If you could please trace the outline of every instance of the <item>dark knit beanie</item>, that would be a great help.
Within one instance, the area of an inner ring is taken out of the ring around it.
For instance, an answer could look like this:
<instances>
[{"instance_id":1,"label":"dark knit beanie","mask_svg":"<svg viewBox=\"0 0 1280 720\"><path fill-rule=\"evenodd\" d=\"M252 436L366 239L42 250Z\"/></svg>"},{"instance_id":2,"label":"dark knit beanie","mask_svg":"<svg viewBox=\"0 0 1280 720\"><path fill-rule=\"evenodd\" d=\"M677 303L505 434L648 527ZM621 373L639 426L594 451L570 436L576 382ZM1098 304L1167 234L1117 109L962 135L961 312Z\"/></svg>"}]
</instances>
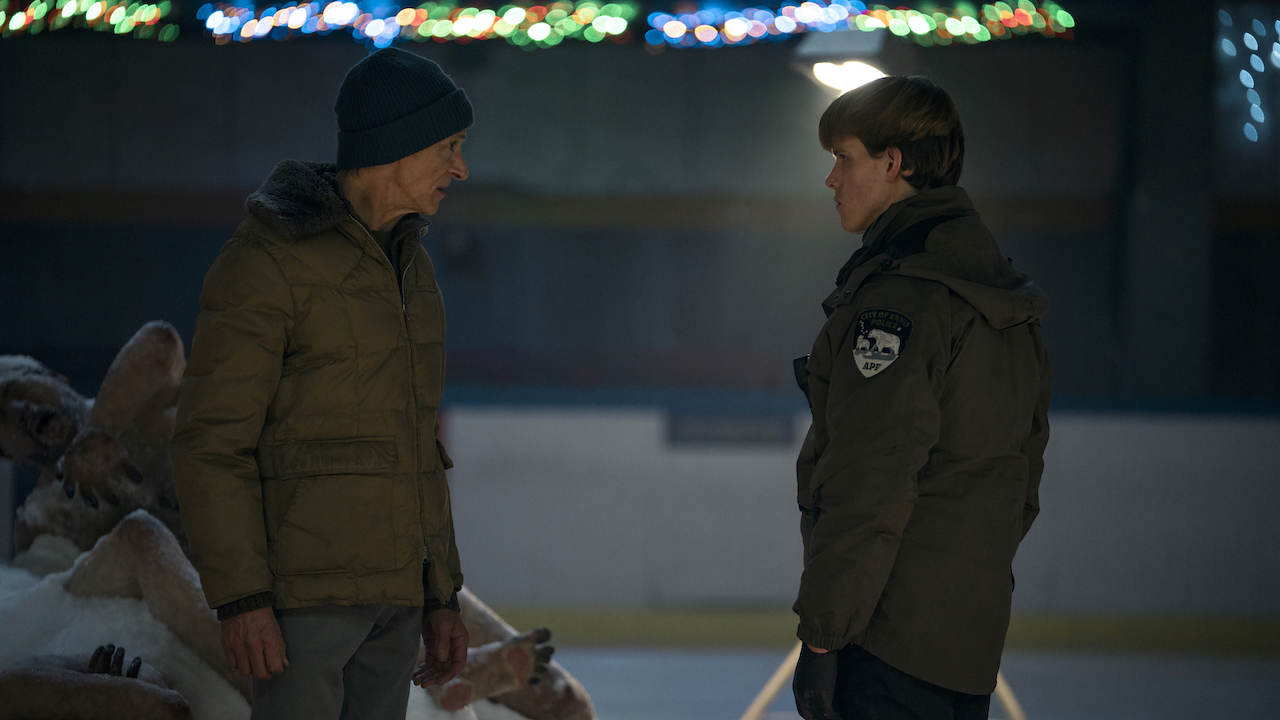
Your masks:
<instances>
[{"instance_id":1,"label":"dark knit beanie","mask_svg":"<svg viewBox=\"0 0 1280 720\"><path fill-rule=\"evenodd\" d=\"M367 56L348 71L339 91L335 106L339 128L337 162L338 168L356 168L387 164L413 154L471 126L473 122L473 109L463 90L457 87L435 62L403 50L386 48Z\"/></svg>"}]
</instances>

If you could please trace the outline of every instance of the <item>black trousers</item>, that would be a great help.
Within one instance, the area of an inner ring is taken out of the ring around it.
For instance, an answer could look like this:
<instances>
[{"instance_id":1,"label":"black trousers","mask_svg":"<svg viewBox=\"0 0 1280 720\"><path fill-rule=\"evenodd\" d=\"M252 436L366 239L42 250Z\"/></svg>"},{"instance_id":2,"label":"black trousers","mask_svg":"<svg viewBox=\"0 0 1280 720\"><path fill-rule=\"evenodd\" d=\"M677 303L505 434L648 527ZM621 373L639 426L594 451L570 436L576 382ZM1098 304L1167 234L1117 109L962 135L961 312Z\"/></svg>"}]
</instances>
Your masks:
<instances>
[{"instance_id":1,"label":"black trousers","mask_svg":"<svg viewBox=\"0 0 1280 720\"><path fill-rule=\"evenodd\" d=\"M850 644L839 651L837 679L834 707L842 720L988 720L991 695L972 695L946 689L916 678L889 665L857 645Z\"/></svg>"}]
</instances>

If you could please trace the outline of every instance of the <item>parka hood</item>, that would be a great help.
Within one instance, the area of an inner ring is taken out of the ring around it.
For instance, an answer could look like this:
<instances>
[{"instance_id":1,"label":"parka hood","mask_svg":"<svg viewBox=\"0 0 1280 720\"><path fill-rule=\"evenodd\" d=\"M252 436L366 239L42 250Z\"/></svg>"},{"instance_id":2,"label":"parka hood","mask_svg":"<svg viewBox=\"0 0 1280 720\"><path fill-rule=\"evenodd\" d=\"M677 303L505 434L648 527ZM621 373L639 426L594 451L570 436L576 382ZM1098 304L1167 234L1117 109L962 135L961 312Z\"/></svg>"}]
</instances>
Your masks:
<instances>
[{"instance_id":1,"label":"parka hood","mask_svg":"<svg viewBox=\"0 0 1280 720\"><path fill-rule=\"evenodd\" d=\"M1048 297L1034 280L1013 268L1002 254L994 238L982 222L967 193L959 186L945 186L923 192L894 204L872 224L864 236L864 247L849 262L856 267L862 267L873 261L880 264L880 272L928 279L943 283L979 311L994 328L1003 329L1040 320L1048 311ZM841 278L847 278L853 268L846 265Z\"/></svg>"},{"instance_id":2,"label":"parka hood","mask_svg":"<svg viewBox=\"0 0 1280 720\"><path fill-rule=\"evenodd\" d=\"M247 197L244 209L273 230L292 240L321 232L337 225L347 217L351 210L338 185L336 164L300 161L287 159L280 162L259 189Z\"/></svg>"}]
</instances>

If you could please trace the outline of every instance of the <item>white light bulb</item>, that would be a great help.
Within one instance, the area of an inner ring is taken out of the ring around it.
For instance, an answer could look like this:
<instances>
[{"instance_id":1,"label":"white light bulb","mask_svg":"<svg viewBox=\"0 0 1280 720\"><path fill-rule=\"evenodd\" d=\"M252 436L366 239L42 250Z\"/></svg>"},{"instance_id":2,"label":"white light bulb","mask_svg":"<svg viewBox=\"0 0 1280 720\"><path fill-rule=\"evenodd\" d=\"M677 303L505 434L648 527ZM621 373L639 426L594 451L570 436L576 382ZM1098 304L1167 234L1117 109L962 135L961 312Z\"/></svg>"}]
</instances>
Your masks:
<instances>
[{"instance_id":1,"label":"white light bulb","mask_svg":"<svg viewBox=\"0 0 1280 720\"><path fill-rule=\"evenodd\" d=\"M827 62L816 63L813 67L814 75L819 81L828 86L844 92L860 86L878 78L885 77L885 73L868 64L858 61L848 61L839 65Z\"/></svg>"}]
</instances>

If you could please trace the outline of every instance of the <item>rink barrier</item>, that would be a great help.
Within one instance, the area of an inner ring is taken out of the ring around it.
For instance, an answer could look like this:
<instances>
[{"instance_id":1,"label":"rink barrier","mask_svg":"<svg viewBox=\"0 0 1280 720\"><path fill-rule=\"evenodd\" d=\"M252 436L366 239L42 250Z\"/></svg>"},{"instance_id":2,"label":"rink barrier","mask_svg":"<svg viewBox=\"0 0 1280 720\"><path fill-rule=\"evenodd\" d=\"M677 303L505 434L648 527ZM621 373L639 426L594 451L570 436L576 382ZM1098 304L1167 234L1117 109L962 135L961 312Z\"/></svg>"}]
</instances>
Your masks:
<instances>
[{"instance_id":1,"label":"rink barrier","mask_svg":"<svg viewBox=\"0 0 1280 720\"><path fill-rule=\"evenodd\" d=\"M529 607L497 605L498 611L516 627L552 627L560 644L570 647L738 648L785 651L795 643L796 617L790 609L750 609L739 607L665 608ZM1166 655L1232 655L1280 657L1280 616L1224 617L1128 615L1055 615L1014 613L1005 644L1005 652L1097 652Z\"/></svg>"},{"instance_id":2,"label":"rink barrier","mask_svg":"<svg viewBox=\"0 0 1280 720\"><path fill-rule=\"evenodd\" d=\"M760 691L739 720L758 720L773 702L789 678L793 675L803 646L803 642L797 642L781 664Z\"/></svg>"},{"instance_id":3,"label":"rink barrier","mask_svg":"<svg viewBox=\"0 0 1280 720\"><path fill-rule=\"evenodd\" d=\"M1004 709L1007 720L1026 720L1026 716L1019 702L1004 677L1002 672L998 671L995 692L996 697Z\"/></svg>"}]
</instances>

